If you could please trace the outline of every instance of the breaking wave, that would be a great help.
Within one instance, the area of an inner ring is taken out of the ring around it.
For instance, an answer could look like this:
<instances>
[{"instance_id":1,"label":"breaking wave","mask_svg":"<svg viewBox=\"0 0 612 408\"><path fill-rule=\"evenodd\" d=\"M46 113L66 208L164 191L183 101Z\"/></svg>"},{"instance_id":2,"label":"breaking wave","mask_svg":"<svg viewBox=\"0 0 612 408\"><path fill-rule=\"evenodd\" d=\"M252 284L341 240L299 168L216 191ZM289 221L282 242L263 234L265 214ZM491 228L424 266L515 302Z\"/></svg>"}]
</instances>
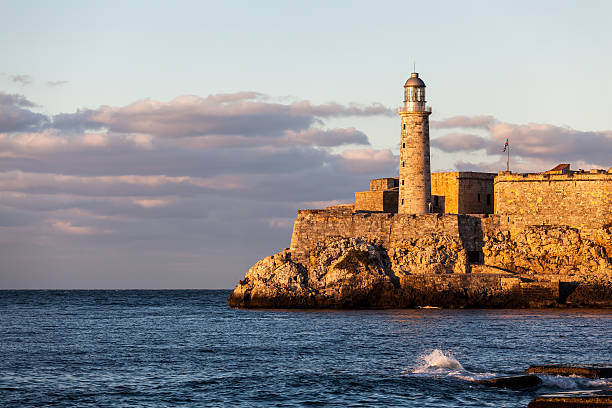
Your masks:
<instances>
[{"instance_id":1,"label":"breaking wave","mask_svg":"<svg viewBox=\"0 0 612 408\"><path fill-rule=\"evenodd\" d=\"M412 374L425 375L433 375L438 376L442 375L454 377L466 381L474 381L493 377L494 373L476 373L465 370L462 364L455 358L451 352L435 349L429 353L419 356L419 361L418 366L407 372Z\"/></svg>"},{"instance_id":2,"label":"breaking wave","mask_svg":"<svg viewBox=\"0 0 612 408\"><path fill-rule=\"evenodd\" d=\"M433 351L419 355L416 367L404 372L408 374L427 376L444 376L453 377L465 381L473 382L498 376L508 375L507 374L495 373L477 373L466 370L463 366L453 355L450 351L443 351L439 349L434 349ZM612 390L612 380L608 379L592 379L576 376L561 376L539 375L542 380L542 387L546 389L567 390L592 390L596 389L603 390Z\"/></svg>"},{"instance_id":3,"label":"breaking wave","mask_svg":"<svg viewBox=\"0 0 612 408\"><path fill-rule=\"evenodd\" d=\"M419 357L421 364L412 371L415 373L426 373L432 371L439 371L440 369L453 370L463 370L463 367L459 361L449 352L444 353L442 350L436 349L430 353Z\"/></svg>"},{"instance_id":4,"label":"breaking wave","mask_svg":"<svg viewBox=\"0 0 612 408\"><path fill-rule=\"evenodd\" d=\"M539 375L543 382L542 385L548 388L554 388L568 390L572 390L589 388L612 389L612 382L608 379L591 379L583 377L573 376L557 376Z\"/></svg>"}]
</instances>

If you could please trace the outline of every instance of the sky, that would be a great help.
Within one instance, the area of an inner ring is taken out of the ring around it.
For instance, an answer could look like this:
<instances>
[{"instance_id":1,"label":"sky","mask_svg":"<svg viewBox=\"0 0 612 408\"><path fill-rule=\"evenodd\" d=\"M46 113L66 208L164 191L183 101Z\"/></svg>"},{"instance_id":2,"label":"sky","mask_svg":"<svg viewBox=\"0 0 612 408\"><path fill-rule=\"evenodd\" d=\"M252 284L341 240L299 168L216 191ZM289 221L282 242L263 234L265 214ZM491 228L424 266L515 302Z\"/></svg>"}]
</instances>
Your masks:
<instances>
[{"instance_id":1,"label":"sky","mask_svg":"<svg viewBox=\"0 0 612 408\"><path fill-rule=\"evenodd\" d=\"M296 210L352 202L354 191L367 190L369 178L398 176L399 130L397 108L402 102L403 84L415 67L427 85L427 100L431 107L431 162L433 171L504 171L503 142L510 139L512 171L544 171L560 163L571 163L574 169L612 167L612 1L426 1L320 1L304 2L282 1L26 1L0 1L0 188L0 288L233 288L249 267L262 258L289 246Z\"/></svg>"}]
</instances>

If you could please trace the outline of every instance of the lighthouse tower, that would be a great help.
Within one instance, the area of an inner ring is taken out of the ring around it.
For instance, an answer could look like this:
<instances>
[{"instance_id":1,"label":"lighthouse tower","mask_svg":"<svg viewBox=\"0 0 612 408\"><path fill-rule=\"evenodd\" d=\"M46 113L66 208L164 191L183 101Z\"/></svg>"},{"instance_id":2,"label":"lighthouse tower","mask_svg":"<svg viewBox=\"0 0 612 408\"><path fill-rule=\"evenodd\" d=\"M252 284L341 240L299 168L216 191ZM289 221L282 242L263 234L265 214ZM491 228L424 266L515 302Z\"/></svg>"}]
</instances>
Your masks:
<instances>
[{"instance_id":1,"label":"lighthouse tower","mask_svg":"<svg viewBox=\"0 0 612 408\"><path fill-rule=\"evenodd\" d=\"M419 77L418 73L414 72L404 85L404 103L398 110L401 120L400 170L399 183L398 212L406 214L424 214L430 212L431 200L430 149L429 134L429 116L432 110L426 106L425 93L425 84Z\"/></svg>"}]
</instances>

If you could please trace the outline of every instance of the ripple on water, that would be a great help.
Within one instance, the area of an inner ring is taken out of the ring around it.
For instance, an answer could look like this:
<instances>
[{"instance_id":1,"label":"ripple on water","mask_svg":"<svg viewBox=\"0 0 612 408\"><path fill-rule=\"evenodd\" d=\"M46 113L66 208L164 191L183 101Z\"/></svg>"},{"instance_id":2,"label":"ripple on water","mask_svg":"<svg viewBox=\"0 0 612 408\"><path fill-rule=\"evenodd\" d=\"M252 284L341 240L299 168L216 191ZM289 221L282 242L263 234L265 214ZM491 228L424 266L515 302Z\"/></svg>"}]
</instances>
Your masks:
<instances>
[{"instance_id":1,"label":"ripple on water","mask_svg":"<svg viewBox=\"0 0 612 408\"><path fill-rule=\"evenodd\" d=\"M55 404L64 407L115 405L130 407L151 406L350 406L509 407L524 406L536 395L547 392L610 389L610 381L577 378L543 377L545 383L536 390L518 392L480 387L474 381L498 375L518 374L531 364L570 363L606 363L609 356L612 311L417 310L313 311L232 310L225 305L229 291L1 291L0 302L0 399L5 406L38 406Z\"/></svg>"}]
</instances>

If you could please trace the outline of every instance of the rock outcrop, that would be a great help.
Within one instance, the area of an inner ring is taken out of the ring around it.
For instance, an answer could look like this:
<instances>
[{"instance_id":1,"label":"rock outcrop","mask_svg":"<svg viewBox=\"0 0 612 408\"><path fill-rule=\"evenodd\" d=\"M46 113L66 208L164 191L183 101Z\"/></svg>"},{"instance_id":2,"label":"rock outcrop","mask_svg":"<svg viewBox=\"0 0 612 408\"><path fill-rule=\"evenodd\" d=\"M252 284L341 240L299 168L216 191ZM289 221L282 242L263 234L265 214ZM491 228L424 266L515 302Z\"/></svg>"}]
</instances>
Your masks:
<instances>
[{"instance_id":1,"label":"rock outcrop","mask_svg":"<svg viewBox=\"0 0 612 408\"><path fill-rule=\"evenodd\" d=\"M548 365L531 365L524 373L531 374L542 374L560 376L577 376L595 379L598 378L612 378L612 366L608 365L588 365L582 366L558 364L552 364Z\"/></svg>"},{"instance_id":2,"label":"rock outcrop","mask_svg":"<svg viewBox=\"0 0 612 408\"><path fill-rule=\"evenodd\" d=\"M538 376L534 375L522 375L518 376L511 376L497 377L489 379L479 380L475 382L482 385L490 386L488 387L506 388L514 390L518 390L535 387L541 384L542 380Z\"/></svg>"},{"instance_id":3,"label":"rock outcrop","mask_svg":"<svg viewBox=\"0 0 612 408\"><path fill-rule=\"evenodd\" d=\"M307 308L376 308L431 306L454 308L471 307L557 307L561 306L612 307L612 260L609 255L610 230L599 231L596 237L588 239L580 235L578 230L566 227L545 227L539 226L517 231L502 231L484 232L482 239L482 252L485 266L469 263L467 251L460 237L446 234L424 234L418 238L388 242L365 238L328 238L295 257L289 249L259 261L252 267L230 296L229 305L234 307Z\"/></svg>"},{"instance_id":4,"label":"rock outcrop","mask_svg":"<svg viewBox=\"0 0 612 408\"><path fill-rule=\"evenodd\" d=\"M583 396L549 396L537 397L530 402L527 408L608 408L612 407L612 396L607 395L598 396L587 395Z\"/></svg>"},{"instance_id":5,"label":"rock outcrop","mask_svg":"<svg viewBox=\"0 0 612 408\"><path fill-rule=\"evenodd\" d=\"M612 234L609 228L602 229L593 231L593 237L588 238L582 235L578 229L565 226L531 226L521 229L509 231L497 231L483 236L484 245L482 250L486 264L499 265L518 273L541 274L548 274L553 273L561 275L575 276L587 279L593 277L610 280L612 275Z\"/></svg>"}]
</instances>

